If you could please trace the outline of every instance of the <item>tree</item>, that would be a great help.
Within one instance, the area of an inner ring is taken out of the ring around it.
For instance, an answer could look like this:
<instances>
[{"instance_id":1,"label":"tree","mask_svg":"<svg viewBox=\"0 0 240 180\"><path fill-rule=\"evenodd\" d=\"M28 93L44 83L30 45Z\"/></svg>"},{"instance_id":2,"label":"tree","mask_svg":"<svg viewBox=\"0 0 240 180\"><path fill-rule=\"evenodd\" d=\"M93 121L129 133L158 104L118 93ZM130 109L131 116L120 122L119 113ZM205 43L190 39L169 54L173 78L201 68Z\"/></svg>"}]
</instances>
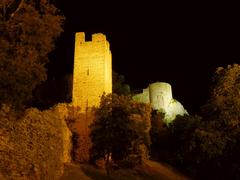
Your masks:
<instances>
[{"instance_id":1,"label":"tree","mask_svg":"<svg viewBox=\"0 0 240 180\"><path fill-rule=\"evenodd\" d=\"M132 101L131 97L125 96L119 96L115 94L102 96L100 107L95 110L95 119L91 127L91 131L92 147L90 155L93 162L101 158L106 159L106 168L109 173L109 163L110 157L116 164L127 158L134 157L141 162L142 157L141 151L143 150L143 146L149 147L150 143L149 131L150 129L150 114L151 110L150 106L142 103L137 103Z\"/></svg>"},{"instance_id":2,"label":"tree","mask_svg":"<svg viewBox=\"0 0 240 180\"><path fill-rule=\"evenodd\" d=\"M32 97L32 91L42 82L46 80L46 72L45 65L48 61L48 55L54 48L54 42L63 30L61 26L64 18L52 4L47 0L0 0L0 78L0 104L4 103L11 104L16 107L20 107L22 104L26 104Z\"/></svg>"},{"instance_id":3,"label":"tree","mask_svg":"<svg viewBox=\"0 0 240 180\"><path fill-rule=\"evenodd\" d=\"M213 80L214 80L214 84L211 91L209 100L206 105L202 107L203 114L212 126L219 128L223 130L233 129L239 127L240 123L240 65L236 64L232 65L229 65L225 68L219 67L216 71Z\"/></svg>"},{"instance_id":4,"label":"tree","mask_svg":"<svg viewBox=\"0 0 240 180\"><path fill-rule=\"evenodd\" d=\"M197 141L201 142L200 147L205 154L211 160L218 157L218 162L219 166L225 170L226 174L235 176L232 178L240 177L240 155L239 157L240 143L239 139L240 137L240 132L239 128L240 124L240 65L236 64L229 65L225 68L219 67L216 71L213 79L214 84L211 90L210 97L206 105L202 106L202 114L205 120L204 127L196 133ZM221 157L221 161L219 160Z\"/></svg>"},{"instance_id":5,"label":"tree","mask_svg":"<svg viewBox=\"0 0 240 180\"><path fill-rule=\"evenodd\" d=\"M240 149L240 131L239 127L240 123L240 67L237 63L233 65L229 65L225 68L218 68L215 73L213 79L213 85L210 91L210 96L207 103L202 108L201 117L188 115L182 116L178 116L175 120L169 127L171 131L171 139L170 139L172 146L170 146L169 151L173 157L167 161L169 162L190 171L199 178L204 179L208 178L239 179L240 177L240 157L239 153Z\"/></svg>"},{"instance_id":6,"label":"tree","mask_svg":"<svg viewBox=\"0 0 240 180\"><path fill-rule=\"evenodd\" d=\"M163 120L165 115L164 113L154 110L153 112L152 110L151 121L151 128L150 132L151 138L151 156L158 159L163 153L161 152L160 151L166 147L166 143L167 145L169 131L166 124L165 124Z\"/></svg>"},{"instance_id":7,"label":"tree","mask_svg":"<svg viewBox=\"0 0 240 180\"><path fill-rule=\"evenodd\" d=\"M118 72L113 71L112 75L113 79L113 93L115 93L119 95L129 95L130 93L130 87L129 85L125 83L125 77L123 75L116 73Z\"/></svg>"},{"instance_id":8,"label":"tree","mask_svg":"<svg viewBox=\"0 0 240 180\"><path fill-rule=\"evenodd\" d=\"M201 148L208 154L210 158L219 156L226 155L228 151L238 147L240 144L237 139L239 139L240 135L239 127L240 123L240 65L235 64L233 65L229 65L225 68L219 67L216 71L213 80L214 84L211 90L210 97L206 105L202 106L202 114L205 121L204 126L205 127L198 131L198 138L202 140Z\"/></svg>"},{"instance_id":9,"label":"tree","mask_svg":"<svg viewBox=\"0 0 240 180\"><path fill-rule=\"evenodd\" d=\"M240 146L240 140L239 142L240 134L239 126L240 120L240 66L236 64L232 65L229 65L225 68L217 68L213 78L213 85L210 92L210 96L208 102L202 108L201 118L197 117L190 117L188 118L184 117L176 119L171 127L176 140L174 143L178 145L179 152L179 156L182 162L183 166L190 168L198 172L198 176L201 175L209 177L211 175L227 179L239 179L240 175L240 158L239 154Z\"/></svg>"},{"instance_id":10,"label":"tree","mask_svg":"<svg viewBox=\"0 0 240 180\"><path fill-rule=\"evenodd\" d=\"M201 129L201 125L202 119L201 117L197 115L194 116L190 115L186 115L182 116L178 115L172 124L170 124L169 128L171 132L171 138L173 146L173 151L176 157L177 161L179 161L179 163L191 163L197 161L196 159L200 158L199 157L199 153L197 157L195 151L196 150L195 139L194 139L196 131L196 130Z\"/></svg>"}]
</instances>

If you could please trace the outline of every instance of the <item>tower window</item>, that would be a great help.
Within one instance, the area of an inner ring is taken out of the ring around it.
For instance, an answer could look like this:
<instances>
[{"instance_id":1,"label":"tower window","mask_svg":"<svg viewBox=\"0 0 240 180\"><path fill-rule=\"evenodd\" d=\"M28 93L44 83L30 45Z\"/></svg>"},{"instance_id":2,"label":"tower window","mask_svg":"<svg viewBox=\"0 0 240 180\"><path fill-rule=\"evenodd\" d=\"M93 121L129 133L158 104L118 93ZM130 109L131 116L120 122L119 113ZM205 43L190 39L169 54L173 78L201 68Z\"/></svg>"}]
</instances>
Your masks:
<instances>
[{"instance_id":1,"label":"tower window","mask_svg":"<svg viewBox=\"0 0 240 180\"><path fill-rule=\"evenodd\" d=\"M87 75L89 76L89 68L87 71Z\"/></svg>"}]
</instances>

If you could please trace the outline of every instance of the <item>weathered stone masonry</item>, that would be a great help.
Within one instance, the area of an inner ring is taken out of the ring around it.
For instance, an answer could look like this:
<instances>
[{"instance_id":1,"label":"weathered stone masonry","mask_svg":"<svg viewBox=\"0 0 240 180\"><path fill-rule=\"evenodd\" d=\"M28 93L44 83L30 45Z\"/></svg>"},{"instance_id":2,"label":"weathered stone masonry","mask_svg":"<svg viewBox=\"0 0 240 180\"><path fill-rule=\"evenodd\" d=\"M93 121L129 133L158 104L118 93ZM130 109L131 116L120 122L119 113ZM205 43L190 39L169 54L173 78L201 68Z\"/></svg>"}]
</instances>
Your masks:
<instances>
[{"instance_id":1,"label":"weathered stone masonry","mask_svg":"<svg viewBox=\"0 0 240 180\"><path fill-rule=\"evenodd\" d=\"M72 94L73 105L80 107L82 112L85 112L89 107L98 106L100 102L100 98L104 92L107 93L112 93L112 57L109 43L106 39L106 36L100 33L92 35L92 41L85 41L85 36L84 32L77 32L75 38L75 47L74 62L73 85L73 96Z\"/></svg>"}]
</instances>

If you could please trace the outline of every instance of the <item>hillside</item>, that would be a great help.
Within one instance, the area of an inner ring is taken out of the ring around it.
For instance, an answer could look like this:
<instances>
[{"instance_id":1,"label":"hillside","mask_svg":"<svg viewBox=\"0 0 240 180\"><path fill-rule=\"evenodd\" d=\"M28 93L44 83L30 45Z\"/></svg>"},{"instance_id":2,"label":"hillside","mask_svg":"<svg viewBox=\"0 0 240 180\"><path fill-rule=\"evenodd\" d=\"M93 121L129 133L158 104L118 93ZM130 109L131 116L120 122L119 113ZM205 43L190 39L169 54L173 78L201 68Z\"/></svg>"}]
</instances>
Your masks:
<instances>
[{"instance_id":1,"label":"hillside","mask_svg":"<svg viewBox=\"0 0 240 180\"><path fill-rule=\"evenodd\" d=\"M79 165L75 164L70 164L65 167L65 171L63 176L62 176L61 180L104 180L108 179L121 180L145 180L143 179L150 180L148 179L157 180L185 180L189 179L175 170L167 166L157 162L153 161L147 161L146 163L133 169L124 169L116 170L112 172L110 177L107 177L105 171L102 169L97 169L90 165L86 164Z\"/></svg>"}]
</instances>

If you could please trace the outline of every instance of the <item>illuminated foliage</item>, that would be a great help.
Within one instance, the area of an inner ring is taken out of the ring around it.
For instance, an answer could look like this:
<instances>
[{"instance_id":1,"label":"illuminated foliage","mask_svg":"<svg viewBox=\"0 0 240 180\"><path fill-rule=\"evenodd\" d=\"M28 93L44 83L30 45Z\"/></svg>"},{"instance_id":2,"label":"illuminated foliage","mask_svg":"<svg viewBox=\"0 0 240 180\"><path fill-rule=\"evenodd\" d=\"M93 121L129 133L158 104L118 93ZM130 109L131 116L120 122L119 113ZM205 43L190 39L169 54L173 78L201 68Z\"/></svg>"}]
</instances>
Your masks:
<instances>
[{"instance_id":1,"label":"illuminated foliage","mask_svg":"<svg viewBox=\"0 0 240 180\"><path fill-rule=\"evenodd\" d=\"M19 106L31 98L32 92L34 88L46 79L46 70L44 66L48 61L48 53L54 49L54 42L62 31L61 25L64 18L58 14L58 10L46 0L36 1L32 0L28 1L20 0L16 1L10 0L0 0L0 68L0 103L9 103L15 106Z\"/></svg>"},{"instance_id":2,"label":"illuminated foliage","mask_svg":"<svg viewBox=\"0 0 240 180\"><path fill-rule=\"evenodd\" d=\"M215 74L214 79L214 85L211 92L210 98L208 102L202 109L204 115L211 125L212 126L226 130L229 129L233 129L239 127L240 121L240 65L236 64L232 65L228 65L227 68L221 68L223 67L218 68Z\"/></svg>"},{"instance_id":3,"label":"illuminated foliage","mask_svg":"<svg viewBox=\"0 0 240 180\"><path fill-rule=\"evenodd\" d=\"M196 141L200 142L199 147L211 158L219 156L224 156L230 149L235 148L240 145L238 141L240 134L239 128L240 122L240 67L237 63L233 65L228 65L227 68L218 68L215 74L214 79L214 85L213 85L208 103L202 107L202 112L205 122L202 128L197 130L195 135Z\"/></svg>"},{"instance_id":4,"label":"illuminated foliage","mask_svg":"<svg viewBox=\"0 0 240 180\"><path fill-rule=\"evenodd\" d=\"M229 65L225 68L220 67L217 70L214 77L214 85L213 85L208 103L202 107L202 112L205 122L204 127L196 131L196 135L197 141L201 142L199 146L206 154L211 160L215 157L222 159L217 163L225 169L228 176L232 176L232 178L240 177L240 155L239 157L240 143L239 139L240 137L240 132L239 128L240 122L240 65L235 64L233 65Z\"/></svg>"}]
</instances>

